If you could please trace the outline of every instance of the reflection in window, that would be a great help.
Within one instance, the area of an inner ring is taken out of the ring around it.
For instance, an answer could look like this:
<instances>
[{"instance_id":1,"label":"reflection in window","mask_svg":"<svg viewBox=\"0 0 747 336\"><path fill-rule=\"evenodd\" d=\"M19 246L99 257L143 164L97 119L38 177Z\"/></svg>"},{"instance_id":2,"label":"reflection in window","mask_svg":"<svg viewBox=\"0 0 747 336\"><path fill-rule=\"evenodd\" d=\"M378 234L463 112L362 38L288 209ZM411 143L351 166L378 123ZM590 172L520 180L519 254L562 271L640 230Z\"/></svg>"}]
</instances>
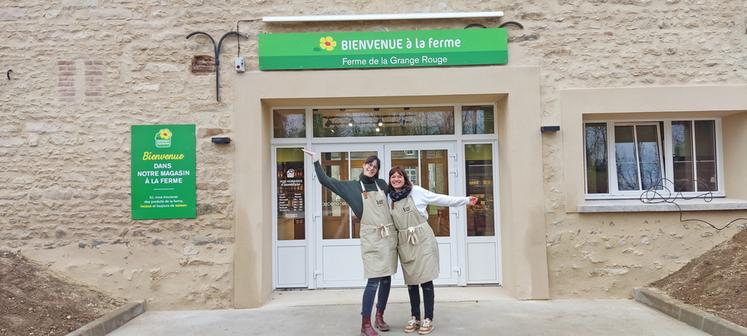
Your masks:
<instances>
[{"instance_id":1,"label":"reflection in window","mask_svg":"<svg viewBox=\"0 0 747 336\"><path fill-rule=\"evenodd\" d=\"M277 207L277 234L278 240L305 240L304 205L304 155L300 148L278 148L276 154Z\"/></svg>"},{"instance_id":2,"label":"reflection in window","mask_svg":"<svg viewBox=\"0 0 747 336\"><path fill-rule=\"evenodd\" d=\"M607 127L606 123L593 123L585 125L586 164L587 184L587 193L609 193L608 174L608 162L607 139Z\"/></svg>"},{"instance_id":3,"label":"reflection in window","mask_svg":"<svg viewBox=\"0 0 747 336\"><path fill-rule=\"evenodd\" d=\"M322 191L322 219L323 239L344 239L359 238L360 226L360 221L352 211L347 203L339 196L323 186ZM321 155L321 165L326 174L331 177L343 181L349 180L357 181L362 171L362 167L367 157L373 155L378 155L377 151L366 151L364 152L323 152Z\"/></svg>"},{"instance_id":4,"label":"reflection in window","mask_svg":"<svg viewBox=\"0 0 747 336\"><path fill-rule=\"evenodd\" d=\"M661 189L662 166L660 152L660 146L658 132L658 125L633 125L629 126L615 126L615 153L618 183L618 190L646 190L654 187Z\"/></svg>"},{"instance_id":5,"label":"reflection in window","mask_svg":"<svg viewBox=\"0 0 747 336\"><path fill-rule=\"evenodd\" d=\"M477 205L467 207L467 232L468 236L495 236L494 213L494 201L493 184L494 180L493 171L493 153L491 144L466 144L465 149L466 181L466 187L467 195L478 197L479 201Z\"/></svg>"},{"instance_id":6,"label":"reflection in window","mask_svg":"<svg viewBox=\"0 0 747 336\"><path fill-rule=\"evenodd\" d=\"M609 194L630 197L636 192L652 189L662 190L666 187L675 192L695 192L718 191L719 159L717 155L717 134L718 120L686 120L638 122L592 122L584 124L584 136L587 194ZM664 133L671 133L671 137L664 137ZM608 146L608 142L613 142L614 146Z\"/></svg>"},{"instance_id":7,"label":"reflection in window","mask_svg":"<svg viewBox=\"0 0 747 336\"><path fill-rule=\"evenodd\" d=\"M391 161L392 167L399 166L404 169L413 184L419 185L423 188L436 193L449 195L448 182L448 150L437 150L395 150L391 152ZM427 206L428 217L428 221L436 236L450 236L450 226L449 209L446 207L439 207L431 205Z\"/></svg>"},{"instance_id":8,"label":"reflection in window","mask_svg":"<svg viewBox=\"0 0 747 336\"><path fill-rule=\"evenodd\" d=\"M347 137L370 136L397 136L454 134L454 108L450 106L437 106L439 107L365 108L319 109L313 111L314 137Z\"/></svg>"},{"instance_id":9,"label":"reflection in window","mask_svg":"<svg viewBox=\"0 0 747 336\"><path fill-rule=\"evenodd\" d=\"M463 134L494 134L494 125L495 121L494 116L494 110L493 105L486 105L482 106L462 106L462 124Z\"/></svg>"},{"instance_id":10,"label":"reflection in window","mask_svg":"<svg viewBox=\"0 0 747 336\"><path fill-rule=\"evenodd\" d=\"M674 183L675 191L718 191L715 130L715 120L699 120L697 121L672 121L672 128Z\"/></svg>"},{"instance_id":11,"label":"reflection in window","mask_svg":"<svg viewBox=\"0 0 747 336\"><path fill-rule=\"evenodd\" d=\"M301 109L297 109L293 110L273 110L273 136L276 138L301 138L305 137L305 110Z\"/></svg>"}]
</instances>

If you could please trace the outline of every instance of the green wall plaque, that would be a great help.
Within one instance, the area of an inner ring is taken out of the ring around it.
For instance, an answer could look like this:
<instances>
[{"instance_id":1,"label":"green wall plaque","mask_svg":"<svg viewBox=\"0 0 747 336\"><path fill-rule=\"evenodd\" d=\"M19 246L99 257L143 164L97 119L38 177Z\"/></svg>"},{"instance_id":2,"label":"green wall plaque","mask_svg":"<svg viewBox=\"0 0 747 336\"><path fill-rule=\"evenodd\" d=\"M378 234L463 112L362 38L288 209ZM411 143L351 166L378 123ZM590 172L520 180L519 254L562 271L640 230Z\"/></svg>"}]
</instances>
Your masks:
<instances>
[{"instance_id":1,"label":"green wall plaque","mask_svg":"<svg viewBox=\"0 0 747 336\"><path fill-rule=\"evenodd\" d=\"M370 68L426 67L472 65L506 64L508 59L507 32L505 28L487 28L481 29L429 30L381 32L333 32L278 34L259 34L259 70L335 69Z\"/></svg>"},{"instance_id":2,"label":"green wall plaque","mask_svg":"<svg viewBox=\"0 0 747 336\"><path fill-rule=\"evenodd\" d=\"M131 198L132 218L136 220L155 219L196 218L196 140L195 125L133 125L131 129Z\"/></svg>"}]
</instances>

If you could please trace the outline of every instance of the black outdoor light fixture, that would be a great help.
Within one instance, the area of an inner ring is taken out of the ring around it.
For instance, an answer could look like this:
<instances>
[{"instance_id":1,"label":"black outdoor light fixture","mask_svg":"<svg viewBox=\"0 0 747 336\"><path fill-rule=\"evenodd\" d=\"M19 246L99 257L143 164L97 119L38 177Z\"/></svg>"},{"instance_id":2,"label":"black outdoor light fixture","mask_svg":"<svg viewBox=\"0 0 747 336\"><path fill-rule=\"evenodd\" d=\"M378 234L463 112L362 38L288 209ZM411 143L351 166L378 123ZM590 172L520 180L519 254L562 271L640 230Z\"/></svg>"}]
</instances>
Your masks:
<instances>
[{"instance_id":1,"label":"black outdoor light fixture","mask_svg":"<svg viewBox=\"0 0 747 336\"><path fill-rule=\"evenodd\" d=\"M216 78L216 101L220 102L219 86L220 64L220 52L222 44L225 38L235 35L239 38L247 38L247 36L236 31L230 31L225 33L220 39L217 46L212 36L204 32L197 31L193 32L186 36L186 39L190 39L193 35L204 35L208 37L213 44L214 52L214 59Z\"/></svg>"},{"instance_id":2,"label":"black outdoor light fixture","mask_svg":"<svg viewBox=\"0 0 747 336\"><path fill-rule=\"evenodd\" d=\"M557 132L560 130L560 126L541 126L541 132L544 133L552 133Z\"/></svg>"},{"instance_id":3,"label":"black outdoor light fixture","mask_svg":"<svg viewBox=\"0 0 747 336\"><path fill-rule=\"evenodd\" d=\"M211 140L212 143L217 144L230 144L231 140L230 137L212 137Z\"/></svg>"}]
</instances>

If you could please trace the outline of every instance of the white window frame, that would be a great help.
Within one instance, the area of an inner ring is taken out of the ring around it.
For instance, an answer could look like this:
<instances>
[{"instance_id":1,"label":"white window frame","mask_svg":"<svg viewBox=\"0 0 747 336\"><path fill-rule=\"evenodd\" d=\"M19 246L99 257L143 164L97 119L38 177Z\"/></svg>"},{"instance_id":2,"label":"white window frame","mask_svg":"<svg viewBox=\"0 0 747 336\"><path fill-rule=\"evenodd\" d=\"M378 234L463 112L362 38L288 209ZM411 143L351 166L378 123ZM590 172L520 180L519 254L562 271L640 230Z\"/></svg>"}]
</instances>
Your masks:
<instances>
[{"instance_id":1,"label":"white window frame","mask_svg":"<svg viewBox=\"0 0 747 336\"><path fill-rule=\"evenodd\" d=\"M717 186L718 190L711 193L715 197L725 197L723 149L721 118L669 118L667 119L606 120L585 120L582 128L584 132L583 140L584 188L585 199L590 200L615 199L638 199L646 190L624 191L618 190L617 169L615 150L615 126L650 125L656 124L659 139L661 139L661 134L663 130L663 143L659 143L660 161L662 169L662 177L666 178L665 188L672 192L671 196L666 190L662 190L662 195L673 197L675 193L673 183L673 162L672 121L689 121L693 122L705 120L713 120L715 129ZM585 131L587 124L600 124L607 123L607 145L608 193L589 193L587 172ZM706 191L676 193L684 197L691 197L702 195ZM693 135L693 147L695 147L695 140ZM662 130L659 123L664 123ZM641 176L639 171L639 181Z\"/></svg>"}]
</instances>

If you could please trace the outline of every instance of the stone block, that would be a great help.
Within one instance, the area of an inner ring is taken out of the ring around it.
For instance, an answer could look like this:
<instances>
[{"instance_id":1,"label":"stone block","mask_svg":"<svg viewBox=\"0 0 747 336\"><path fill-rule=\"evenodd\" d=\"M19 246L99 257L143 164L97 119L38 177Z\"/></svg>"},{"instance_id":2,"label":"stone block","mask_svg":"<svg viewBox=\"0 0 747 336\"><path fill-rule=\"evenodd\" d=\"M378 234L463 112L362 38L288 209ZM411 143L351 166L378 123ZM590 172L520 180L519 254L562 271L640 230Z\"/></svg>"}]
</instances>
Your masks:
<instances>
[{"instance_id":1,"label":"stone block","mask_svg":"<svg viewBox=\"0 0 747 336\"><path fill-rule=\"evenodd\" d=\"M13 21L18 20L26 16L26 12L24 9L18 8L7 7L5 8L0 9L0 21Z\"/></svg>"},{"instance_id":2,"label":"stone block","mask_svg":"<svg viewBox=\"0 0 747 336\"><path fill-rule=\"evenodd\" d=\"M679 319L680 313L680 308L673 304L670 299L660 295L658 295L652 291L646 288L637 288L635 291L635 296L636 301L643 303L668 315L676 319Z\"/></svg>"},{"instance_id":3,"label":"stone block","mask_svg":"<svg viewBox=\"0 0 747 336\"><path fill-rule=\"evenodd\" d=\"M687 305L681 305L680 308L680 313L679 320L688 324L698 329L702 329L703 327L704 315L703 317L702 312L695 308Z\"/></svg>"},{"instance_id":4,"label":"stone block","mask_svg":"<svg viewBox=\"0 0 747 336\"><path fill-rule=\"evenodd\" d=\"M714 336L747 336L747 328L740 326L715 316L704 317L702 330Z\"/></svg>"}]
</instances>

